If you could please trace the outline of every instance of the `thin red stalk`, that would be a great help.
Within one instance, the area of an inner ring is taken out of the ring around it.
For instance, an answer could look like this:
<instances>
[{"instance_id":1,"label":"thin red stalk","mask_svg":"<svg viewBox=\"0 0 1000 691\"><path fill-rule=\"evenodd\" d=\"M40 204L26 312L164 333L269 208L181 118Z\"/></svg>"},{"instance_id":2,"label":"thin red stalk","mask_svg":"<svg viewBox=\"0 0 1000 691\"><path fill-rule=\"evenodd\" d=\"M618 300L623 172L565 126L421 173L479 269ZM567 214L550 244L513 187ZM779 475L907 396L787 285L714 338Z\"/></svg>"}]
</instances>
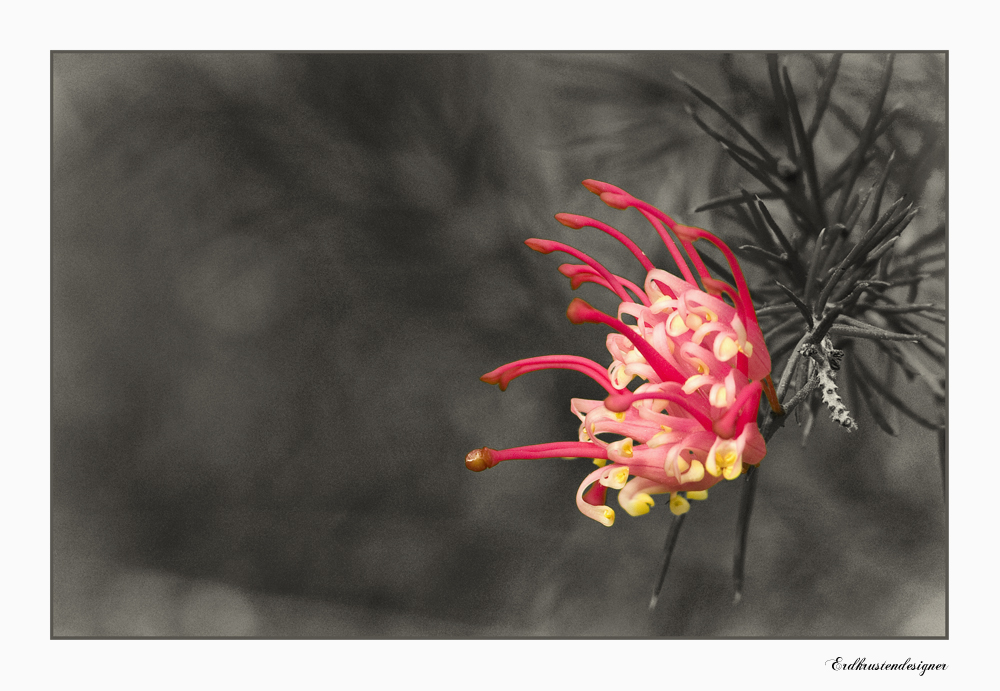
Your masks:
<instances>
[{"instance_id":1,"label":"thin red stalk","mask_svg":"<svg viewBox=\"0 0 1000 691\"><path fill-rule=\"evenodd\" d=\"M692 242L683 238L679 238L682 245L690 258L703 282L703 286L707 288L704 283L704 279L708 278L712 278L710 273L699 255Z\"/></svg>"},{"instance_id":2,"label":"thin red stalk","mask_svg":"<svg viewBox=\"0 0 1000 691\"><path fill-rule=\"evenodd\" d=\"M748 287L738 262L728 246L712 234L707 231L695 227L683 226L683 231L678 230L681 226L665 213L648 203L627 194L626 200L629 206L633 206L641 211L645 210L662 220L680 238L682 234L692 234L699 238L706 239L718 248L726 258L735 279L740 297L737 306L741 319L747 324L746 316L752 312L753 306ZM601 194L603 200L608 193Z\"/></svg>"},{"instance_id":3,"label":"thin red stalk","mask_svg":"<svg viewBox=\"0 0 1000 691\"><path fill-rule=\"evenodd\" d=\"M591 360L579 356L567 355L548 355L519 360L505 365L483 375L480 379L486 383L499 385L501 390L505 390L510 381L524 374L543 369L571 369L587 375L611 393L615 394L621 391L613 386L606 369Z\"/></svg>"},{"instance_id":4,"label":"thin red stalk","mask_svg":"<svg viewBox=\"0 0 1000 691\"><path fill-rule=\"evenodd\" d=\"M489 448L488 453L493 462L491 465L508 460L524 460L567 457L600 458L607 459L607 450L599 445L588 442L554 442L497 450Z\"/></svg>"},{"instance_id":5,"label":"thin red stalk","mask_svg":"<svg viewBox=\"0 0 1000 691\"><path fill-rule=\"evenodd\" d=\"M705 430L711 430L713 426L711 418L703 412L692 406L691 397L675 392L645 392L634 394L624 392L607 397L605 401L605 407L614 412L625 412L632 403L638 400L665 400L678 404L696 420L700 423Z\"/></svg>"},{"instance_id":6,"label":"thin red stalk","mask_svg":"<svg viewBox=\"0 0 1000 691\"><path fill-rule=\"evenodd\" d=\"M641 336L623 322L598 310L579 298L575 298L570 304L567 310L567 316L572 323L601 323L611 327L629 339L663 381L672 381L683 384L687 379L675 368Z\"/></svg>"},{"instance_id":7,"label":"thin red stalk","mask_svg":"<svg viewBox=\"0 0 1000 691\"><path fill-rule=\"evenodd\" d=\"M642 289L637 285L631 281L615 274L615 278L617 278L622 285L632 291L640 300L645 306L650 306L650 302L648 297Z\"/></svg>"},{"instance_id":8,"label":"thin red stalk","mask_svg":"<svg viewBox=\"0 0 1000 691\"><path fill-rule=\"evenodd\" d=\"M586 265L563 264L557 269L565 276L571 279L571 287L576 290L583 282L592 282L613 291L613 287L602 277L597 274ZM650 306L650 301L644 291L631 281L615 274L614 276L622 286L632 291L645 306Z\"/></svg>"},{"instance_id":9,"label":"thin red stalk","mask_svg":"<svg viewBox=\"0 0 1000 691\"><path fill-rule=\"evenodd\" d=\"M687 264L672 238L660 222L651 214L639 208L639 210L654 227L669 251L676 264L686 280L693 285L697 286L697 283Z\"/></svg>"},{"instance_id":10,"label":"thin red stalk","mask_svg":"<svg viewBox=\"0 0 1000 691\"><path fill-rule=\"evenodd\" d=\"M584 262L602 276L610 285L614 291L623 301L634 302L617 280L614 275L601 264L588 255L573 247L557 241L530 238L524 242L530 249L546 254L556 251L564 252Z\"/></svg>"},{"instance_id":11,"label":"thin red stalk","mask_svg":"<svg viewBox=\"0 0 1000 691\"><path fill-rule=\"evenodd\" d=\"M595 228L613 237L626 246L644 267L647 272L655 268L644 252L628 237L613 227L592 218L572 214L560 213L555 216L556 220L570 228L578 229L585 226Z\"/></svg>"}]
</instances>

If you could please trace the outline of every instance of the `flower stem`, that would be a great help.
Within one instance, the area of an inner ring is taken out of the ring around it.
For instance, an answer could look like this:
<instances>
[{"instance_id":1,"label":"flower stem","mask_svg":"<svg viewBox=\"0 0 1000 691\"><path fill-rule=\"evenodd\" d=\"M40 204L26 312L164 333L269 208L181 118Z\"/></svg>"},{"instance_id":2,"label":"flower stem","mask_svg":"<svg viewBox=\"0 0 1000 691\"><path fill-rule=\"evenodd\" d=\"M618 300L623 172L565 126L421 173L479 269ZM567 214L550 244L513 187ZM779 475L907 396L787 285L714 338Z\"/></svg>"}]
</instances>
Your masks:
<instances>
[{"instance_id":1,"label":"flower stem","mask_svg":"<svg viewBox=\"0 0 1000 691\"><path fill-rule=\"evenodd\" d=\"M655 609L659 595L663 585L670 561L679 533L687 514L686 513L674 516L669 528L664 547L664 559L654 589L649 606L650 611Z\"/></svg>"},{"instance_id":2,"label":"flower stem","mask_svg":"<svg viewBox=\"0 0 1000 691\"><path fill-rule=\"evenodd\" d=\"M734 585L734 605L741 600L745 568L746 548L750 521L758 478L758 468L751 466L747 472L746 479L743 486L740 503L738 529L736 548L734 555L733 575Z\"/></svg>"}]
</instances>

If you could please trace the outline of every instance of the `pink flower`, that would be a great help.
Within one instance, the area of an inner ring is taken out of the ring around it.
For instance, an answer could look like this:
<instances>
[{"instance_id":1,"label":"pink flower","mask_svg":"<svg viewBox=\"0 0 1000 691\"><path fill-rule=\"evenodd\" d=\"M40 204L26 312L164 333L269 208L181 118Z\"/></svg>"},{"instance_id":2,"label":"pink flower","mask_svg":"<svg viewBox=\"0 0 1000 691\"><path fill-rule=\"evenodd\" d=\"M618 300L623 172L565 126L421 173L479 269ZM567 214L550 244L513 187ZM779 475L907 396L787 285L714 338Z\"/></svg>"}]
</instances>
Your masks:
<instances>
[{"instance_id":1,"label":"pink flower","mask_svg":"<svg viewBox=\"0 0 1000 691\"><path fill-rule=\"evenodd\" d=\"M669 493L671 511L678 515L689 510L688 499L705 499L708 489L721 480L738 478L746 465L757 465L767 452L756 422L762 390L776 406L769 374L771 365L744 277L734 255L724 243L707 231L678 224L658 209L607 183L587 179L583 184L614 209L636 208L654 226L683 274L681 278L654 267L646 255L625 235L598 220L571 214L557 214L556 219L570 228L594 227L620 240L647 271L643 287L614 274L579 250L555 241L528 239L525 244L541 253L566 252L584 263L559 266L575 288L586 281L602 285L622 299L616 316L607 315L580 299L573 299L566 313L572 323L604 324L614 330L606 338L612 361L607 368L589 359L568 355L542 356L516 361L486 374L481 379L504 390L511 380L530 371L555 368L573 369L590 376L609 392L604 400L572 399L570 409L580 419L579 440L501 449L480 448L467 454L466 466L477 473L505 460L568 457L592 457L598 468L585 477L577 492L577 505L584 514L610 527L615 513L606 503L607 488L619 490L618 502L631 516L646 514L654 503L651 495ZM693 243L705 239L723 253L733 274L735 287L710 276ZM627 386L637 378L643 382L631 390ZM680 249L686 253L694 274Z\"/></svg>"}]
</instances>

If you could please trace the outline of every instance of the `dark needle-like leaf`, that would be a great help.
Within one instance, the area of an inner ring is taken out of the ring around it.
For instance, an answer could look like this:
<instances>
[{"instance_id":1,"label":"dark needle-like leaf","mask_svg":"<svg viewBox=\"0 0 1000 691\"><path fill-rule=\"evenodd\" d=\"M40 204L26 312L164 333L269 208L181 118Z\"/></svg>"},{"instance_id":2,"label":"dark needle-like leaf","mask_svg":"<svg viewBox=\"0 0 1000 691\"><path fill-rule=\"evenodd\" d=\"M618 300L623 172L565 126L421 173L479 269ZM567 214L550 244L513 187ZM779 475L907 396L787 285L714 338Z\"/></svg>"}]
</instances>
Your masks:
<instances>
[{"instance_id":1,"label":"dark needle-like leaf","mask_svg":"<svg viewBox=\"0 0 1000 691\"><path fill-rule=\"evenodd\" d=\"M834 290L846 271L854 265L856 261L867 249L866 245L872 242L872 238L878 234L884 227L883 223L888 223L904 199L900 198L884 213L877 224L868 230L862 238L840 263L826 283L816 302L815 311L821 313ZM851 286L850 281L846 285Z\"/></svg>"},{"instance_id":2,"label":"dark needle-like leaf","mask_svg":"<svg viewBox=\"0 0 1000 691\"><path fill-rule=\"evenodd\" d=\"M874 249L868 256L865 261L865 265L871 265L878 261L887 253L891 251L893 247L900 238L897 236L888 239L879 246Z\"/></svg>"},{"instance_id":3,"label":"dark needle-like leaf","mask_svg":"<svg viewBox=\"0 0 1000 691\"><path fill-rule=\"evenodd\" d=\"M848 197L863 166L864 156L869 150L874 140L875 129L882 114L885 98L891 79L894 60L894 55L890 54L887 60L879 90L874 101L865 125L859 136L859 142L852 155L853 163L850 169L836 206L834 216L835 220L843 220L842 214Z\"/></svg>"},{"instance_id":4,"label":"dark needle-like leaf","mask_svg":"<svg viewBox=\"0 0 1000 691\"><path fill-rule=\"evenodd\" d=\"M788 269L789 262L787 257L779 255L759 247L752 245L743 245L738 248L744 252L760 257L765 260L778 264Z\"/></svg>"},{"instance_id":5,"label":"dark needle-like leaf","mask_svg":"<svg viewBox=\"0 0 1000 691\"><path fill-rule=\"evenodd\" d=\"M784 200L789 206L793 208L801 215L806 216L798 203L790 195L787 191L781 189L774 181L771 176L767 171L762 169L752 161L744 158L738 151L731 148L724 143L719 143L723 149L732 159L777 196Z\"/></svg>"},{"instance_id":6,"label":"dark needle-like leaf","mask_svg":"<svg viewBox=\"0 0 1000 691\"><path fill-rule=\"evenodd\" d=\"M833 56L827 69L817 95L817 105L811 122L807 132L807 136L810 141L814 139L820 125L821 120L826 110L843 55L838 53Z\"/></svg>"},{"instance_id":7,"label":"dark needle-like leaf","mask_svg":"<svg viewBox=\"0 0 1000 691\"><path fill-rule=\"evenodd\" d=\"M814 205L814 216L820 226L826 226L826 217L819 185L815 159L811 141L806 134L794 89L788 74L787 67L783 67L781 74L788 100L792 127L799 144L800 162L805 171L806 179Z\"/></svg>"},{"instance_id":8,"label":"dark needle-like leaf","mask_svg":"<svg viewBox=\"0 0 1000 691\"><path fill-rule=\"evenodd\" d=\"M891 393L888 387L882 388L880 387L877 391L883 398L906 415L922 426L931 429L939 429L942 425L939 423L933 422L911 409L907 404ZM882 381L878 378L873 376L860 360L855 360L861 375L858 381L871 382L873 383Z\"/></svg>"},{"instance_id":9,"label":"dark needle-like leaf","mask_svg":"<svg viewBox=\"0 0 1000 691\"><path fill-rule=\"evenodd\" d=\"M912 322L907 318L897 315L892 315L888 317L889 323L896 328L901 328L914 331L936 344L943 348L947 347L946 341L932 332L922 328Z\"/></svg>"},{"instance_id":10,"label":"dark needle-like leaf","mask_svg":"<svg viewBox=\"0 0 1000 691\"><path fill-rule=\"evenodd\" d=\"M834 224L830 229L829 233L830 239L826 244L822 251L816 276L821 277L828 275L837 256L848 234L848 229L844 226L840 224Z\"/></svg>"},{"instance_id":11,"label":"dark needle-like leaf","mask_svg":"<svg viewBox=\"0 0 1000 691\"><path fill-rule=\"evenodd\" d=\"M794 140L788 114L788 100L783 90L779 73L778 58L777 54L770 53L766 56L768 67L769 76L775 101L775 109L782 126L782 131L784 135L789 159L793 160L797 159Z\"/></svg>"},{"instance_id":12,"label":"dark needle-like leaf","mask_svg":"<svg viewBox=\"0 0 1000 691\"><path fill-rule=\"evenodd\" d=\"M828 104L828 109L837 119L843 127L856 137L860 136L862 127L856 123L851 115L842 107L837 102L832 102Z\"/></svg>"},{"instance_id":13,"label":"dark needle-like leaf","mask_svg":"<svg viewBox=\"0 0 1000 691\"><path fill-rule=\"evenodd\" d=\"M700 212L714 209L726 206L734 206L744 203L746 192L741 190L739 193L734 193L714 198L694 208L692 212ZM759 197L763 199L773 199L778 196L772 192L762 191L753 193L752 196Z\"/></svg>"},{"instance_id":14,"label":"dark needle-like leaf","mask_svg":"<svg viewBox=\"0 0 1000 691\"><path fill-rule=\"evenodd\" d=\"M929 311L942 311L933 303L907 304L896 304L894 303L886 304L867 302L860 302L857 307L883 313L905 313Z\"/></svg>"},{"instance_id":15,"label":"dark needle-like leaf","mask_svg":"<svg viewBox=\"0 0 1000 691\"><path fill-rule=\"evenodd\" d=\"M679 515L674 516L669 527L664 548L664 559L657 579L655 583L653 593L649 605L650 610L655 609L665 578L674 549L682 526L687 514L684 513Z\"/></svg>"},{"instance_id":16,"label":"dark needle-like leaf","mask_svg":"<svg viewBox=\"0 0 1000 691\"><path fill-rule=\"evenodd\" d=\"M896 214L882 230L867 243L870 246L865 249L870 253L867 262L873 261L872 257L878 252L883 251L883 247L885 243L897 240L899 235L903 232L912 220L919 212L919 208L911 208L912 205ZM882 243L882 245L875 247L876 243Z\"/></svg>"},{"instance_id":17,"label":"dark needle-like leaf","mask_svg":"<svg viewBox=\"0 0 1000 691\"><path fill-rule=\"evenodd\" d=\"M743 201L743 205L734 208L739 209L743 209L745 204L746 221L749 221L748 227L752 228L755 232L755 234L762 244L776 245L776 241L771 233L767 228L763 219L756 205L753 195L745 190L741 190ZM779 244L778 249L782 249Z\"/></svg>"},{"instance_id":18,"label":"dark needle-like leaf","mask_svg":"<svg viewBox=\"0 0 1000 691\"><path fill-rule=\"evenodd\" d=\"M895 343L886 341L875 341L876 345L890 356L889 362L899 366L910 378L919 378L937 398L943 399L945 395L943 382L917 357L906 348L901 347Z\"/></svg>"},{"instance_id":19,"label":"dark needle-like leaf","mask_svg":"<svg viewBox=\"0 0 1000 691\"><path fill-rule=\"evenodd\" d=\"M690 106L686 106L686 110L688 114L702 130L718 142L739 153L743 158L752 163L757 167L774 175L777 175L777 164L773 164L769 161L761 158L713 129L699 117Z\"/></svg>"},{"instance_id":20,"label":"dark needle-like leaf","mask_svg":"<svg viewBox=\"0 0 1000 691\"><path fill-rule=\"evenodd\" d=\"M888 178L895 156L894 150L890 155L884 167L881 175L875 187L876 192L872 204L868 224L869 227L873 226L876 222L878 218L879 212Z\"/></svg>"},{"instance_id":21,"label":"dark needle-like leaf","mask_svg":"<svg viewBox=\"0 0 1000 691\"><path fill-rule=\"evenodd\" d=\"M758 317L774 314L783 314L793 312L798 309L797 305L791 302L773 305L769 305L755 309Z\"/></svg>"},{"instance_id":22,"label":"dark needle-like leaf","mask_svg":"<svg viewBox=\"0 0 1000 691\"><path fill-rule=\"evenodd\" d=\"M801 336L801 332L797 332L791 337L784 341L779 345L775 346L769 346L770 355L772 359L772 363L777 363L778 360L786 354L790 352L800 340Z\"/></svg>"},{"instance_id":23,"label":"dark needle-like leaf","mask_svg":"<svg viewBox=\"0 0 1000 691\"><path fill-rule=\"evenodd\" d=\"M845 212L847 219L843 225L849 232L852 231L858 222L865 207L873 192L873 188L869 188L868 192L865 193L864 197L858 199L857 205L849 212Z\"/></svg>"},{"instance_id":24,"label":"dark needle-like leaf","mask_svg":"<svg viewBox=\"0 0 1000 691\"><path fill-rule=\"evenodd\" d=\"M942 252L929 255L922 255L905 262L901 262L895 265L888 279L894 281L911 280L919 278L928 278L938 273L946 267L939 269L927 270L926 265L936 261L945 260L947 256L943 249ZM917 269L921 270L918 274L907 276L906 274Z\"/></svg>"},{"instance_id":25,"label":"dark needle-like leaf","mask_svg":"<svg viewBox=\"0 0 1000 691\"><path fill-rule=\"evenodd\" d=\"M909 275L894 275L887 278L886 282L888 287L917 286L924 280L931 277L933 273L927 272L923 272L917 274ZM898 271L899 274L905 273L905 271ZM912 301L913 297L908 298ZM914 267L906 267L911 269Z\"/></svg>"},{"instance_id":26,"label":"dark needle-like leaf","mask_svg":"<svg viewBox=\"0 0 1000 691\"><path fill-rule=\"evenodd\" d=\"M794 250L791 244L776 222L759 195L755 197L756 206L767 225L774 234L774 236L781 248L788 257L792 259L797 272L801 274L800 279L805 279L805 270L799 259L799 253Z\"/></svg>"},{"instance_id":27,"label":"dark needle-like leaf","mask_svg":"<svg viewBox=\"0 0 1000 691\"><path fill-rule=\"evenodd\" d=\"M781 320L775 324L769 329L763 333L763 335L765 342L771 341L779 333L790 327L796 326L795 322L790 322L786 320Z\"/></svg>"},{"instance_id":28,"label":"dark needle-like leaf","mask_svg":"<svg viewBox=\"0 0 1000 691\"><path fill-rule=\"evenodd\" d=\"M803 298L805 302L809 302L813 293L814 286L817 281L817 274L821 261L823 246L827 233L827 229L823 228L820 232L815 241L805 284L804 294ZM821 305L819 309L823 309Z\"/></svg>"},{"instance_id":29,"label":"dark needle-like leaf","mask_svg":"<svg viewBox=\"0 0 1000 691\"><path fill-rule=\"evenodd\" d=\"M848 379L853 384L855 384L873 418L881 429L891 436L897 436L897 432L885 415L880 404L873 400L873 394L864 377L860 376L853 376Z\"/></svg>"},{"instance_id":30,"label":"dark needle-like leaf","mask_svg":"<svg viewBox=\"0 0 1000 691\"><path fill-rule=\"evenodd\" d=\"M924 311L915 313L915 316L917 316L942 325L947 324L947 320L946 317L940 314L929 312Z\"/></svg>"},{"instance_id":31,"label":"dark needle-like leaf","mask_svg":"<svg viewBox=\"0 0 1000 691\"><path fill-rule=\"evenodd\" d=\"M675 77L680 81L697 97L723 118L763 159L768 161L776 166L777 162L767 149L742 126L740 122L700 89L695 86L679 73L674 72Z\"/></svg>"},{"instance_id":32,"label":"dark needle-like leaf","mask_svg":"<svg viewBox=\"0 0 1000 691\"><path fill-rule=\"evenodd\" d=\"M827 178L821 187L821 193L825 201L829 198L843 186L853 161L852 155L848 155ZM863 168L875 160L875 151L870 151L865 154L865 158L863 162Z\"/></svg>"},{"instance_id":33,"label":"dark needle-like leaf","mask_svg":"<svg viewBox=\"0 0 1000 691\"><path fill-rule=\"evenodd\" d=\"M750 523L757 483L758 468L751 466L747 472L741 496L737 529L737 540L734 555L733 572L734 594L734 603L738 603L741 598L744 581L746 550Z\"/></svg>"},{"instance_id":34,"label":"dark needle-like leaf","mask_svg":"<svg viewBox=\"0 0 1000 691\"><path fill-rule=\"evenodd\" d=\"M911 243L911 245L907 248L907 252L915 255L919 254L929 247L939 244L944 244L946 237L946 230L944 224L938 226L931 231L919 237Z\"/></svg>"},{"instance_id":35,"label":"dark needle-like leaf","mask_svg":"<svg viewBox=\"0 0 1000 691\"><path fill-rule=\"evenodd\" d=\"M762 230L761 222L755 216L752 212L747 209L745 204L737 204L722 209L722 213L727 214L730 219L735 219L738 225L749 230L760 239L764 239L763 244L771 244L769 235L766 230Z\"/></svg>"},{"instance_id":36,"label":"dark needle-like leaf","mask_svg":"<svg viewBox=\"0 0 1000 691\"><path fill-rule=\"evenodd\" d=\"M865 327L834 323L829 330L830 335L855 338L917 342L926 336L919 334L897 333L869 325ZM842 314L840 318L845 318Z\"/></svg>"},{"instance_id":37,"label":"dark needle-like leaf","mask_svg":"<svg viewBox=\"0 0 1000 691\"><path fill-rule=\"evenodd\" d=\"M864 292L876 292L880 293L885 289L891 287L889 283L882 281L868 280L870 281L862 281L855 285L850 294L839 303L843 311L851 308L860 298Z\"/></svg>"},{"instance_id":38,"label":"dark needle-like leaf","mask_svg":"<svg viewBox=\"0 0 1000 691\"><path fill-rule=\"evenodd\" d=\"M852 216L855 220L860 213L861 207L861 196L857 193L852 193L842 215L847 219L842 223L846 227L852 227Z\"/></svg>"},{"instance_id":39,"label":"dark needle-like leaf","mask_svg":"<svg viewBox=\"0 0 1000 691\"><path fill-rule=\"evenodd\" d=\"M791 299L793 303L798 309L807 323L811 330L814 326L813 316L809 308L793 291L776 280L775 284Z\"/></svg>"}]
</instances>

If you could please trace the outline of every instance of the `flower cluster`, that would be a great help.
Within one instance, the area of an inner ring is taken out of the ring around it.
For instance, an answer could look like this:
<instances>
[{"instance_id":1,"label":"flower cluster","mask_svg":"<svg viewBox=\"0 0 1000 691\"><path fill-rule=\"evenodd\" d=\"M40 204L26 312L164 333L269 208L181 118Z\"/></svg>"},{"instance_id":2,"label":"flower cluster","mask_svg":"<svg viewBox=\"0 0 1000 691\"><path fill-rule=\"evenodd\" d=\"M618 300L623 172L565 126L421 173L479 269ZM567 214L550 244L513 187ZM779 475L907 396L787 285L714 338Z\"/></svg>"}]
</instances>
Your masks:
<instances>
[{"instance_id":1,"label":"flower cluster","mask_svg":"<svg viewBox=\"0 0 1000 691\"><path fill-rule=\"evenodd\" d=\"M622 299L616 316L607 315L580 299L573 299L566 313L571 322L603 324L614 330L606 338L612 361L607 369L590 359L567 355L542 356L516 361L486 374L481 380L505 388L512 379L531 371L555 368L574 369L591 377L609 393L604 400L571 399L571 411L580 418L579 441L542 444L498 450L483 447L467 454L466 467L479 472L506 460L564 457L590 457L599 466L584 479L577 492L577 505L584 514L610 527L615 513L606 503L607 488L618 489L618 502L631 516L646 514L654 503L651 495L670 493L670 511L680 515L689 509L688 499L705 499L708 489L724 478L734 480L749 465L757 465L767 452L756 422L762 391L777 408L769 375L771 365L744 277L731 250L710 232L676 223L661 211L610 184L587 179L583 184L614 209L636 208L657 231L680 270L682 278L654 267L645 253L621 232L593 218L561 213L555 218L569 228L593 227L624 243L647 272L641 288L574 248L555 241L531 239L525 243L540 253L565 252L584 263L560 266L575 288L585 282L599 283ZM693 244L705 239L724 255L732 272L736 287L712 277ZM643 383L628 388L637 377Z\"/></svg>"}]
</instances>

